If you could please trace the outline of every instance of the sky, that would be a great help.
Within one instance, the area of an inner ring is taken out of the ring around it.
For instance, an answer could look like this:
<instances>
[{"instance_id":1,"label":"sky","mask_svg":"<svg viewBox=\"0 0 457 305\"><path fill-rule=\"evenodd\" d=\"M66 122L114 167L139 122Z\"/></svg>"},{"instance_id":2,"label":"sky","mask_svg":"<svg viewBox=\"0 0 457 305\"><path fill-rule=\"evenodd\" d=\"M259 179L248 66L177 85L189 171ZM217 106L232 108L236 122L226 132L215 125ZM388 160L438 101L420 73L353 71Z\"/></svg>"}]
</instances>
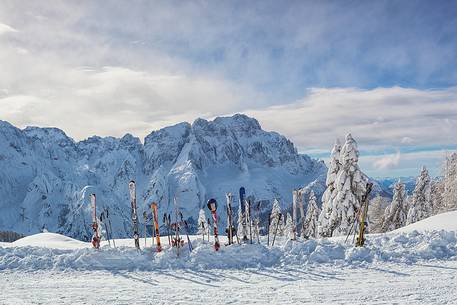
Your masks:
<instances>
[{"instance_id":1,"label":"sky","mask_svg":"<svg viewBox=\"0 0 457 305\"><path fill-rule=\"evenodd\" d=\"M16 1L0 0L0 118L22 128L29 125L59 127L77 141L93 135L118 136L130 133L142 138L154 130L184 121L243 113L257 118L264 129L277 131L293 141L299 152L327 160L335 139L342 140L350 132L359 144L361 169L371 176L416 176L424 164L435 175L439 174L444 155L457 149L457 3L453 1L44 1Z\"/></svg>"}]
</instances>

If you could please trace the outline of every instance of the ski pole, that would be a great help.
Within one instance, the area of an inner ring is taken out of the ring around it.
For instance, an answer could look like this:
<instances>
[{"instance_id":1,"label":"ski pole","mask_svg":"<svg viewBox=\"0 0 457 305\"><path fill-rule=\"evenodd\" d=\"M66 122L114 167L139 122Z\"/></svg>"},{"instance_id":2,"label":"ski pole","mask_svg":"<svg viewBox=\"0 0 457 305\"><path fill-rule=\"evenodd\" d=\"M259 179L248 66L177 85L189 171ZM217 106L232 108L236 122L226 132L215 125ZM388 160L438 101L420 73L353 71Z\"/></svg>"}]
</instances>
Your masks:
<instances>
[{"instance_id":1,"label":"ski pole","mask_svg":"<svg viewBox=\"0 0 457 305\"><path fill-rule=\"evenodd\" d=\"M143 211L144 228L144 243L146 248L146 241L147 237L146 228L147 215L146 211Z\"/></svg>"},{"instance_id":2,"label":"ski pole","mask_svg":"<svg viewBox=\"0 0 457 305\"><path fill-rule=\"evenodd\" d=\"M282 215L280 212L279 215L275 230L272 243L272 246L274 246L275 239L279 225L279 224L281 220Z\"/></svg>"},{"instance_id":3,"label":"ski pole","mask_svg":"<svg viewBox=\"0 0 457 305\"><path fill-rule=\"evenodd\" d=\"M346 237L345 242L346 243L348 239L348 238L351 234L356 222L356 218L355 218L351 227Z\"/></svg>"},{"instance_id":4,"label":"ski pole","mask_svg":"<svg viewBox=\"0 0 457 305\"><path fill-rule=\"evenodd\" d=\"M112 238L114 248L116 248L114 236L113 238L113 234L112 227L109 215L109 211L107 207L106 210L106 216L108 221L110 233L111 240Z\"/></svg>"},{"instance_id":5,"label":"ski pole","mask_svg":"<svg viewBox=\"0 0 457 305\"><path fill-rule=\"evenodd\" d=\"M271 211L268 216L267 229L267 246L269 246L270 232L271 215Z\"/></svg>"}]
</instances>

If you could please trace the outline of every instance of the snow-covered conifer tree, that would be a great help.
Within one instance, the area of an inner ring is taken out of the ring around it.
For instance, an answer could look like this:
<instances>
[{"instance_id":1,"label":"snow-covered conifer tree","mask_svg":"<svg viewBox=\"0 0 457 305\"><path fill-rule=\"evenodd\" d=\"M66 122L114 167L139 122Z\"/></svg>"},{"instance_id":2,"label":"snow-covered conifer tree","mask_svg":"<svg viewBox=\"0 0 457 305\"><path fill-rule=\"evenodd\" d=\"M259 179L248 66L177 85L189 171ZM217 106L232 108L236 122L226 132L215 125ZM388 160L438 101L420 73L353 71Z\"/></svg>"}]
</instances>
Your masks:
<instances>
[{"instance_id":1,"label":"snow-covered conifer tree","mask_svg":"<svg viewBox=\"0 0 457 305\"><path fill-rule=\"evenodd\" d=\"M455 152L446 157L444 169L443 182L443 189L444 189L442 197L443 203L443 208L442 210L446 211L457 210L457 152Z\"/></svg>"},{"instance_id":2,"label":"snow-covered conifer tree","mask_svg":"<svg viewBox=\"0 0 457 305\"><path fill-rule=\"evenodd\" d=\"M281 210L279 202L276 198L275 200L274 198L273 205L270 217L270 236L273 236L275 232L281 212ZM278 229L277 230L277 235L281 237L284 233L283 222L279 221Z\"/></svg>"},{"instance_id":3,"label":"snow-covered conifer tree","mask_svg":"<svg viewBox=\"0 0 457 305\"><path fill-rule=\"evenodd\" d=\"M236 233L240 241L241 240L242 240L245 235L246 237L245 227L243 223L244 223L244 216L242 212L241 205L239 205L238 208L237 227Z\"/></svg>"},{"instance_id":4,"label":"snow-covered conifer tree","mask_svg":"<svg viewBox=\"0 0 457 305\"><path fill-rule=\"evenodd\" d=\"M385 211L384 218L381 229L382 232L386 232L394 230L404 226L406 224L407 210L405 209L406 205L406 196L405 185L399 181L394 185L394 192L391 204L387 207Z\"/></svg>"},{"instance_id":5,"label":"snow-covered conifer tree","mask_svg":"<svg viewBox=\"0 0 457 305\"><path fill-rule=\"evenodd\" d=\"M367 216L368 224L368 228L370 233L378 233L382 232L382 226L384 222L384 215L387 208L391 204L391 200L378 194L369 201L369 207Z\"/></svg>"},{"instance_id":6,"label":"snow-covered conifer tree","mask_svg":"<svg viewBox=\"0 0 457 305\"><path fill-rule=\"evenodd\" d=\"M284 233L286 237L292 239L293 237L293 221L292 217L290 213L287 213L287 215L284 229Z\"/></svg>"},{"instance_id":7,"label":"snow-covered conifer tree","mask_svg":"<svg viewBox=\"0 0 457 305\"><path fill-rule=\"evenodd\" d=\"M407 224L414 223L430 216L431 214L431 182L429 174L426 168L423 167L419 176L417 177L415 189L413 193L409 209L407 216Z\"/></svg>"},{"instance_id":8,"label":"snow-covered conifer tree","mask_svg":"<svg viewBox=\"0 0 457 305\"><path fill-rule=\"evenodd\" d=\"M309 197L308 205L305 219L304 224L303 237L306 238L314 238L318 237L318 219L320 212L320 211L317 205L317 199L313 191L311 190Z\"/></svg>"},{"instance_id":9,"label":"snow-covered conifer tree","mask_svg":"<svg viewBox=\"0 0 457 305\"><path fill-rule=\"evenodd\" d=\"M331 152L330 162L329 164L326 181L326 185L327 187L323 195L322 200L322 210L319 216L318 227L318 232L319 236L326 237L331 236L334 229L331 225L329 221L333 206L333 202L337 194L336 190L335 183L336 178L341 166L339 159L340 157L341 146L338 139L337 139L335 143Z\"/></svg>"},{"instance_id":10,"label":"snow-covered conifer tree","mask_svg":"<svg viewBox=\"0 0 457 305\"><path fill-rule=\"evenodd\" d=\"M207 234L208 230L208 227L206 215L204 209L200 209L199 214L197 226L198 226L198 230L197 234L202 235L203 235L203 239L206 234Z\"/></svg>"},{"instance_id":11,"label":"snow-covered conifer tree","mask_svg":"<svg viewBox=\"0 0 457 305\"><path fill-rule=\"evenodd\" d=\"M346 137L346 141L341 150L339 160L341 164L341 167L336 178L335 183L337 193L335 198L330 216L329 223L330 228L333 229L332 236L345 235L348 233L354 222L356 215L360 209L362 196L366 193L366 185L368 178L359 170L358 161L359 154L356 142L349 133Z\"/></svg>"}]
</instances>

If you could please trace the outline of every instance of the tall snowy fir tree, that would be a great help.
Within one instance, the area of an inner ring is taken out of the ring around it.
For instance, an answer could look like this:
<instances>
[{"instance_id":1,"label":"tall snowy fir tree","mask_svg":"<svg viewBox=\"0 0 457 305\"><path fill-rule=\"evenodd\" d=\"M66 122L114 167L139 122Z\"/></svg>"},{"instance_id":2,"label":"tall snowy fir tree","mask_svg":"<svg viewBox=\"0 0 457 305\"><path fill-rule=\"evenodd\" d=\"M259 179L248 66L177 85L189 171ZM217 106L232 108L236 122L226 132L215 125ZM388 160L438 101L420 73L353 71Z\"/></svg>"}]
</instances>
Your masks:
<instances>
[{"instance_id":1,"label":"tall snowy fir tree","mask_svg":"<svg viewBox=\"0 0 457 305\"><path fill-rule=\"evenodd\" d=\"M406 223L407 214L406 205L406 196L405 185L399 181L394 185L394 191L392 201L390 205L386 208L382 225L381 231L386 232L394 230L404 226Z\"/></svg>"},{"instance_id":2,"label":"tall snowy fir tree","mask_svg":"<svg viewBox=\"0 0 457 305\"><path fill-rule=\"evenodd\" d=\"M330 224L330 216L332 212L333 207L333 203L337 193L336 191L335 182L336 178L341 166L339 159L340 158L341 146L337 138L332 150L327 174L326 183L326 189L322 197L322 210L319 216L318 225L318 232L319 236L326 237L331 236L334 229L334 225Z\"/></svg>"},{"instance_id":3,"label":"tall snowy fir tree","mask_svg":"<svg viewBox=\"0 0 457 305\"><path fill-rule=\"evenodd\" d=\"M304 229L301 235L305 238L314 238L318 237L318 219L320 212L320 211L317 205L317 199L313 191L311 190L309 197L308 205L306 213L306 215L304 223Z\"/></svg>"},{"instance_id":4,"label":"tall snowy fir tree","mask_svg":"<svg viewBox=\"0 0 457 305\"><path fill-rule=\"evenodd\" d=\"M341 150L339 159L341 166L335 181L336 193L331 212L327 231L330 231L332 236L346 235L352 226L356 217L356 213L360 210L362 196L366 193L366 189L367 177L359 170L358 161L359 154L356 142L350 133L346 137L346 141Z\"/></svg>"},{"instance_id":5,"label":"tall snowy fir tree","mask_svg":"<svg viewBox=\"0 0 457 305\"><path fill-rule=\"evenodd\" d=\"M408 213L407 218L406 224L411 224L431 216L432 209L431 204L431 180L427 168L423 167L419 176L417 177L415 189L413 193Z\"/></svg>"},{"instance_id":6,"label":"tall snowy fir tree","mask_svg":"<svg viewBox=\"0 0 457 305\"><path fill-rule=\"evenodd\" d=\"M204 236L207 234L208 230L207 218L205 213L204 209L200 209L198 219L198 224L197 222L198 227L198 231L197 233Z\"/></svg>"},{"instance_id":7,"label":"tall snowy fir tree","mask_svg":"<svg viewBox=\"0 0 457 305\"><path fill-rule=\"evenodd\" d=\"M273 236L276 230L277 224L278 224L277 232L276 234L281 237L284 233L283 222L279 220L280 215L281 214L281 210L279 202L276 198L273 201L273 205L270 218L270 236ZM281 218L284 219L284 216ZM279 221L279 225L278 222L278 220Z\"/></svg>"}]
</instances>

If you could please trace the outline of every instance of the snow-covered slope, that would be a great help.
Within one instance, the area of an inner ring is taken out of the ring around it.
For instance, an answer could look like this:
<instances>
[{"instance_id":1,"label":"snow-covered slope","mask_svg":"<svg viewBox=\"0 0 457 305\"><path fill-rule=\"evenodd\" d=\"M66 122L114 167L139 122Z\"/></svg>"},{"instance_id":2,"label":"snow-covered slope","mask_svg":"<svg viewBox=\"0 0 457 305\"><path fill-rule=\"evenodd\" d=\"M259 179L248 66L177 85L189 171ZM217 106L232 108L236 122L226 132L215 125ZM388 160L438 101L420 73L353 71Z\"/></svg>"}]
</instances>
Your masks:
<instances>
[{"instance_id":1,"label":"snow-covered slope","mask_svg":"<svg viewBox=\"0 0 457 305\"><path fill-rule=\"evenodd\" d=\"M433 216L420 221L398 229L391 232L398 233L407 233L415 231L421 232L442 230L449 231L457 231L457 211L452 211Z\"/></svg>"},{"instance_id":2,"label":"snow-covered slope","mask_svg":"<svg viewBox=\"0 0 457 305\"><path fill-rule=\"evenodd\" d=\"M229 117L221 117L211 121L197 119L193 124L182 123L155 131L148 135L142 144L139 139L128 134L121 138L95 136L80 142L75 142L59 129L30 127L21 130L4 121L0 121L0 208L0 230L10 230L26 234L39 232L44 228L86 241L91 237L89 195L96 192L99 208L109 206L114 232L117 237L129 237L131 230L130 212L127 183L132 179L137 180L137 196L140 215L152 201L159 202L159 213L173 211L173 196L190 224L194 225L200 209L211 196L218 200L221 208L225 205L225 192L233 192L236 202L239 186L245 186L247 193L259 200L270 200L278 197L285 208L290 203L293 189L311 184L317 193L321 192L326 170L324 163L298 153L292 142L277 133L264 131L255 119L240 114Z\"/></svg>"}]
</instances>

